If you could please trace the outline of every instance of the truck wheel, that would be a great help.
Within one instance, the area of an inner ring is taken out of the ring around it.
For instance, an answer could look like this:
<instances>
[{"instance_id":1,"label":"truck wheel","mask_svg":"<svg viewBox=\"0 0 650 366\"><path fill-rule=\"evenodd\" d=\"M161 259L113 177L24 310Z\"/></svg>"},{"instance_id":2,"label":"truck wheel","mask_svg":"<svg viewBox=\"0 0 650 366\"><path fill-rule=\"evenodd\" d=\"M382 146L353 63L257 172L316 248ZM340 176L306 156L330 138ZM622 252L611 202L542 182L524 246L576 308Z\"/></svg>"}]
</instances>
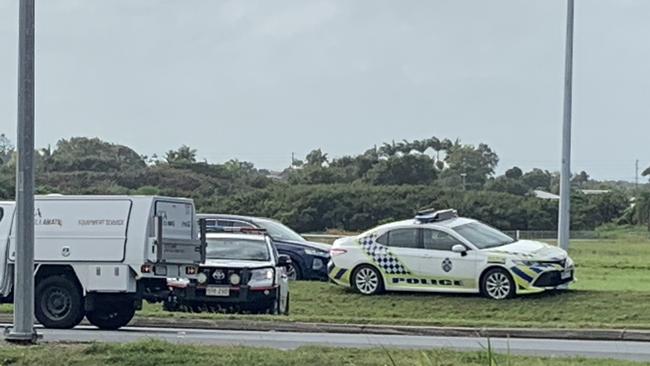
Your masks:
<instances>
[{"instance_id":1,"label":"truck wheel","mask_svg":"<svg viewBox=\"0 0 650 366\"><path fill-rule=\"evenodd\" d=\"M500 300L514 297L516 292L515 283L509 273L505 269L499 268L494 268L489 270L486 274L482 276L481 287L481 293L485 296L496 300Z\"/></svg>"},{"instance_id":2,"label":"truck wheel","mask_svg":"<svg viewBox=\"0 0 650 366\"><path fill-rule=\"evenodd\" d=\"M118 302L110 302L106 304L98 304L97 308L87 313L86 317L91 324L103 330L116 330L128 324L134 316L135 312L135 307L132 301L120 301Z\"/></svg>"},{"instance_id":3,"label":"truck wheel","mask_svg":"<svg viewBox=\"0 0 650 366\"><path fill-rule=\"evenodd\" d=\"M74 327L80 323L84 316L84 311L81 292L73 281L69 278L65 276L52 276L39 281L35 289L35 317L45 328L69 329Z\"/></svg>"}]
</instances>

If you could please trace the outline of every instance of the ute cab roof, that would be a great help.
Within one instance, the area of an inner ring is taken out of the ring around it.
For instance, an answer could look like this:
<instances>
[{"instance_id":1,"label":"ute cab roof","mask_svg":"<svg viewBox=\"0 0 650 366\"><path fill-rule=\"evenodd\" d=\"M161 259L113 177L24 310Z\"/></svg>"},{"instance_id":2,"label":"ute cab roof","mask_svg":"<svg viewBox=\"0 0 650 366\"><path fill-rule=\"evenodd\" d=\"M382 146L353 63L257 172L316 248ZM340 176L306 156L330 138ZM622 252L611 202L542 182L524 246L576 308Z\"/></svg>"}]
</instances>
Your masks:
<instances>
[{"instance_id":1,"label":"ute cab roof","mask_svg":"<svg viewBox=\"0 0 650 366\"><path fill-rule=\"evenodd\" d=\"M231 227L224 227L222 228L209 228L206 234L206 239L227 238L232 239L255 240L265 241L269 237L267 231L264 229L253 228Z\"/></svg>"}]
</instances>

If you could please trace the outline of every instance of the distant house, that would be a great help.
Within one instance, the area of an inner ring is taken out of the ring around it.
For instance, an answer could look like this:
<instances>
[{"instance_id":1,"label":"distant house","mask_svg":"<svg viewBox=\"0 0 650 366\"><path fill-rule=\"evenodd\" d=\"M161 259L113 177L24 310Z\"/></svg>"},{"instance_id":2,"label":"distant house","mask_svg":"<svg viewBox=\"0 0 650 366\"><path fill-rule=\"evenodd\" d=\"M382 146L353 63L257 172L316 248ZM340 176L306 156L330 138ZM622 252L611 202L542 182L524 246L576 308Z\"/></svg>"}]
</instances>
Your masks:
<instances>
[{"instance_id":1,"label":"distant house","mask_svg":"<svg viewBox=\"0 0 650 366\"><path fill-rule=\"evenodd\" d=\"M533 192L535 197L540 199L553 200L559 200L561 196L552 193L540 190L534 190Z\"/></svg>"},{"instance_id":2,"label":"distant house","mask_svg":"<svg viewBox=\"0 0 650 366\"><path fill-rule=\"evenodd\" d=\"M605 194L610 193L610 190L596 189L582 189L581 192L586 195L594 195Z\"/></svg>"}]
</instances>

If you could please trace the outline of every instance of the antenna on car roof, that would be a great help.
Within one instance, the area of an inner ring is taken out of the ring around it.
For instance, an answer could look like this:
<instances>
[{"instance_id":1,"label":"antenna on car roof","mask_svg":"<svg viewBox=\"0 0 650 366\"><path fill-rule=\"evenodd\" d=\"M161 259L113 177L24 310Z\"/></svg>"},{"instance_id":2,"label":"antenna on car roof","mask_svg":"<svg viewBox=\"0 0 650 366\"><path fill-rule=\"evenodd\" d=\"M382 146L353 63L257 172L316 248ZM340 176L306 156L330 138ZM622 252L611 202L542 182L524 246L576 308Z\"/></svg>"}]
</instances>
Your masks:
<instances>
[{"instance_id":1,"label":"antenna on car roof","mask_svg":"<svg viewBox=\"0 0 650 366\"><path fill-rule=\"evenodd\" d=\"M419 223L429 223L443 221L459 217L458 216L457 211L453 209L440 210L436 210L432 208L418 211L414 219Z\"/></svg>"}]
</instances>

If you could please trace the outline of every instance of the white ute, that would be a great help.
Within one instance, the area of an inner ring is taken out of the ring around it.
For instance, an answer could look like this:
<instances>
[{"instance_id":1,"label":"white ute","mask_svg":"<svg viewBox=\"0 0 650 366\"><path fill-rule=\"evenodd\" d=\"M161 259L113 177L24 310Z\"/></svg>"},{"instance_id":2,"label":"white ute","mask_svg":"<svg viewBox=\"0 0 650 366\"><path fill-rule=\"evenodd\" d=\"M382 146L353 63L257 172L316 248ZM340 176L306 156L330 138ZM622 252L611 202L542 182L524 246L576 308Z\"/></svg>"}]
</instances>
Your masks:
<instances>
[{"instance_id":1,"label":"white ute","mask_svg":"<svg viewBox=\"0 0 650 366\"><path fill-rule=\"evenodd\" d=\"M116 329L128 324L137 309L141 308L143 300L154 302L163 301L170 294L166 284L167 277L194 278L199 264L205 260L205 228L201 229L197 223L193 200L187 199L140 196L36 196L35 201L35 256L35 317L42 325L49 328L73 328L86 316L89 322L102 329ZM0 292L3 302L13 302L15 239L14 202L0 202Z\"/></svg>"}]
</instances>

